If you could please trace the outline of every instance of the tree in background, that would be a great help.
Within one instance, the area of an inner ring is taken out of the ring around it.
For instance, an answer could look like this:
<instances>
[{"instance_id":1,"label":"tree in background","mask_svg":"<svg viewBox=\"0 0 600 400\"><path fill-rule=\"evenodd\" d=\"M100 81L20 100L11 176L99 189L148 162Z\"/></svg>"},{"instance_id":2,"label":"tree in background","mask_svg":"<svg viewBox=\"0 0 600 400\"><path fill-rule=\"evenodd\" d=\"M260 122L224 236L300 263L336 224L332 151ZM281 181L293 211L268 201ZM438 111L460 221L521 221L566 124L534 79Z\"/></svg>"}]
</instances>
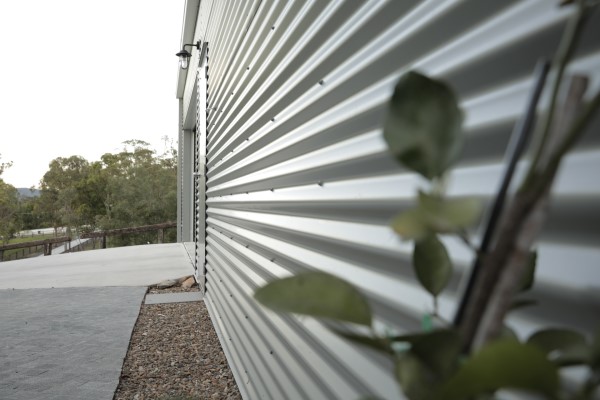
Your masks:
<instances>
[{"instance_id":1,"label":"tree in background","mask_svg":"<svg viewBox=\"0 0 600 400\"><path fill-rule=\"evenodd\" d=\"M1 239L4 244L8 243L9 239L19 228L18 220L19 202L19 195L17 189L13 186L4 182L1 176L4 171L13 164L10 162L0 162L0 235Z\"/></svg>"},{"instance_id":2,"label":"tree in background","mask_svg":"<svg viewBox=\"0 0 600 400\"><path fill-rule=\"evenodd\" d=\"M47 171L40 182L41 190L40 202L41 210L46 216L46 222L56 229L61 226L66 226L70 235L70 227L85 225L88 221L82 220L82 214L79 209L82 204L79 198L79 188L85 185L85 182L89 174L90 166L89 162L80 156L72 156L67 158L60 157L52 160Z\"/></svg>"},{"instance_id":3,"label":"tree in background","mask_svg":"<svg viewBox=\"0 0 600 400\"><path fill-rule=\"evenodd\" d=\"M175 220L177 195L176 188L177 164L177 156L176 151L172 146L161 155L157 155L155 151L149 148L149 144L139 140L130 140L125 142L123 150L117 154L106 154L102 156L103 169L106 178L105 205L106 213L97 219L97 225L102 229L111 229L160 223ZM120 244L137 244L152 240L142 236L135 238L130 238L130 242Z\"/></svg>"},{"instance_id":4,"label":"tree in background","mask_svg":"<svg viewBox=\"0 0 600 400\"><path fill-rule=\"evenodd\" d=\"M52 161L41 182L41 196L32 202L32 216L55 228L65 226L70 234L71 227L78 230L110 229L139 226L166 222L175 220L177 195L176 188L177 154L171 142L165 137L165 151L159 155L150 147L149 143L139 140L129 140L123 143L124 147L118 154L107 153L102 156L100 161L90 162L80 156L60 157ZM140 236L135 238L123 239L116 238L114 242L120 245L145 243L154 240L154 233L151 237Z\"/></svg>"},{"instance_id":5,"label":"tree in background","mask_svg":"<svg viewBox=\"0 0 600 400\"><path fill-rule=\"evenodd\" d=\"M0 162L0 177L6 169L10 168L12 166L12 162L8 161L10 162ZM0 155L0 161L1 159L1 153Z\"/></svg>"},{"instance_id":6,"label":"tree in background","mask_svg":"<svg viewBox=\"0 0 600 400\"><path fill-rule=\"evenodd\" d=\"M123 150L115 154L105 153L99 161L90 162L81 156L59 157L51 161L47 170L40 182L40 197L21 198L17 189L2 180L1 175L13 163L0 161L0 238L5 244L19 229L34 229L52 226L57 234L59 227L66 227L68 235L96 229L104 230L170 222L176 220L177 198L177 153L171 141L166 135L163 139L165 146L163 153L159 154L146 142L139 140L129 140L123 143ZM156 241L156 233L148 233L132 237L111 239L114 245L143 244ZM174 241L177 233L167 231L166 241Z\"/></svg>"},{"instance_id":7,"label":"tree in background","mask_svg":"<svg viewBox=\"0 0 600 400\"><path fill-rule=\"evenodd\" d=\"M43 215L38 212L39 206L39 197L21 197L20 199L19 224L22 230L32 230L37 229L44 226L44 222Z\"/></svg>"}]
</instances>

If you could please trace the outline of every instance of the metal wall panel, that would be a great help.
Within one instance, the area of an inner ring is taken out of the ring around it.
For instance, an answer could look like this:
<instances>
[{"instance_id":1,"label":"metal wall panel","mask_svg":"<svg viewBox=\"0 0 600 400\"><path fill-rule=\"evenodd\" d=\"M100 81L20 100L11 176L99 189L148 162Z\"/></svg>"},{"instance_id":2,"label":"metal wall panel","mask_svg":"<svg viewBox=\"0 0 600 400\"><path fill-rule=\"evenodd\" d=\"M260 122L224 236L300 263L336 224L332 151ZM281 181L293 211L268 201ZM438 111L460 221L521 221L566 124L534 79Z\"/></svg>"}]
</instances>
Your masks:
<instances>
[{"instance_id":1,"label":"metal wall panel","mask_svg":"<svg viewBox=\"0 0 600 400\"><path fill-rule=\"evenodd\" d=\"M194 222L196 235L194 240L195 244L195 260L194 264L196 272L195 276L200 288L201 292L205 294L206 271L205 267L206 261L205 244L206 220L206 200L207 178L206 174L207 134L207 73L206 52L200 54L204 55L198 66L196 85L195 90L197 95L196 104L195 143L195 153L194 180L195 190L194 194L195 208Z\"/></svg>"},{"instance_id":2,"label":"metal wall panel","mask_svg":"<svg viewBox=\"0 0 600 400\"><path fill-rule=\"evenodd\" d=\"M466 114L467 138L463 158L451 176L450 195L475 194L488 201L499 185L503 156L514 121L522 113L531 83L530 76L538 58L552 56L569 12L549 0L471 1L238 1L202 1L194 38L204 38L210 45L207 106L208 120L206 227L206 258L206 303L241 391L245 399L346 399L369 393L388 399L400 397L390 371L389 361L369 351L349 346L313 319L275 314L260 307L251 297L255 289L271 279L307 270L323 270L343 277L365 290L377 312L377 322L402 331L419 329L421 315L431 309L431 298L418 286L410 263L411 246L399 240L387 224L396 213L414 204L415 191L424 183L415 175L401 169L388 154L380 132L387 101L399 76L411 68L448 81L457 91ZM568 158L555 186L551 215L539 245L539 268L534 294L541 304L516 314L510 322L522 336L543 325L566 325L592 331L599 323L600 212L597 205L600 198L600 143L599 119ZM590 74L592 91L600 87L600 17L592 17L571 70ZM456 274L440 301L441 315L451 319L471 260L469 252L456 240L446 240L456 266Z\"/></svg>"}]
</instances>

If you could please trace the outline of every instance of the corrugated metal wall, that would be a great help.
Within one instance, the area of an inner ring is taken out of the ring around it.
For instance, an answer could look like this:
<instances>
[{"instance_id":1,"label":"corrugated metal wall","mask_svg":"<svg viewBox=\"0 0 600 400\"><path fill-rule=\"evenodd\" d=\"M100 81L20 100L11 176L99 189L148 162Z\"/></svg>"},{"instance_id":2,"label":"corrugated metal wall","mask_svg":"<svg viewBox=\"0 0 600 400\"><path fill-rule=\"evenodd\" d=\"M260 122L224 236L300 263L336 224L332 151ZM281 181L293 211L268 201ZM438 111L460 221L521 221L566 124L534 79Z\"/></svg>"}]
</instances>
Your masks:
<instances>
[{"instance_id":1,"label":"corrugated metal wall","mask_svg":"<svg viewBox=\"0 0 600 400\"><path fill-rule=\"evenodd\" d=\"M380 131L387 101L400 74L412 68L447 81L456 89L466 114L467 141L462 160L452 175L451 195L474 194L488 200L499 184L503 156L514 122L524 108L535 63L540 57L553 55L568 12L549 0L459 1L208 1L201 1L194 39L209 42L207 108L207 115L206 302L240 389L246 399L349 399L370 393L389 399L400 397L386 360L342 341L313 319L274 314L259 307L252 299L253 290L271 279L306 270L322 270L342 276L368 292L380 322L401 330L419 329L422 314L431 309L431 299L417 286L410 262L411 246L398 240L387 224L397 212L414 204L414 195L421 182L415 175L401 169L389 156ZM590 330L599 325L600 195L600 122L597 117L593 127L567 160L555 187L551 216L542 237L535 295L542 303L516 315L511 322L523 336L541 325L565 325ZM600 87L600 18L592 17L571 70L589 74L593 91ZM471 257L459 242L446 241L457 265L455 277L440 301L441 313L451 320ZM189 105L195 82L188 74L183 103Z\"/></svg>"}]
</instances>

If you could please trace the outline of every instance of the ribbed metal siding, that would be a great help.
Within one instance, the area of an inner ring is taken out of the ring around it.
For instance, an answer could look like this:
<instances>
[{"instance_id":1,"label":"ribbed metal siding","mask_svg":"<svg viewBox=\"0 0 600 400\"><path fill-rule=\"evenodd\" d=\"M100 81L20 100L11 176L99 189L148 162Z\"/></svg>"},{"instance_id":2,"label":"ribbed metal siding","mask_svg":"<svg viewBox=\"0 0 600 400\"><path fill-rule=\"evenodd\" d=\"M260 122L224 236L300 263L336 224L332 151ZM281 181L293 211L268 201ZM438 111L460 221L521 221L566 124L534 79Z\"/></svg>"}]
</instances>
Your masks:
<instances>
[{"instance_id":1,"label":"ribbed metal siding","mask_svg":"<svg viewBox=\"0 0 600 400\"><path fill-rule=\"evenodd\" d=\"M479 1L348 1L280 2L266 1L202 1L194 37L210 42L208 93L206 264L206 302L241 391L248 399L346 399L369 393L392 399L399 396L385 359L338 339L313 319L274 314L259 307L252 299L252 292L268 280L310 269L324 270L346 278L369 293L380 322L401 330L418 329L421 315L430 309L431 299L417 286L410 262L411 246L400 241L387 226L392 216L414 203L414 195L421 182L417 176L400 169L387 153L380 131L386 103L400 74L411 68L447 80L456 89L466 113L467 143L461 163L452 176L451 195L474 194L488 200L497 187L511 127L523 109L536 59L554 53L568 12L548 0L485 2ZM542 304L517 314L511 322L522 336L539 326L560 324L590 330L598 325L599 251L600 149L599 120L567 160L555 187L552 213L539 245L540 255L535 295ZM593 91L600 85L599 21L597 14L590 22L571 70L589 73ZM441 314L451 319L471 256L459 243L451 240L446 241L456 263L456 276L440 302Z\"/></svg>"},{"instance_id":2,"label":"ribbed metal siding","mask_svg":"<svg viewBox=\"0 0 600 400\"><path fill-rule=\"evenodd\" d=\"M206 227L206 164L207 142L207 72L205 59L199 63L196 81L197 105L195 131L195 156L196 160L194 170L195 198L195 212L194 221L196 229L195 248L195 259L196 279L199 284L201 292L205 293L206 258L204 242Z\"/></svg>"},{"instance_id":3,"label":"ribbed metal siding","mask_svg":"<svg viewBox=\"0 0 600 400\"><path fill-rule=\"evenodd\" d=\"M193 241L195 245L194 250L194 266L196 278L198 278L198 262L199 248L200 244L204 242L204 234L203 230L204 226L202 219L205 213L200 213L204 206L202 199L203 194L201 190L202 178L198 175L198 171L202 168L200 161L199 148L200 135L195 127L193 133L194 152L193 183Z\"/></svg>"}]
</instances>

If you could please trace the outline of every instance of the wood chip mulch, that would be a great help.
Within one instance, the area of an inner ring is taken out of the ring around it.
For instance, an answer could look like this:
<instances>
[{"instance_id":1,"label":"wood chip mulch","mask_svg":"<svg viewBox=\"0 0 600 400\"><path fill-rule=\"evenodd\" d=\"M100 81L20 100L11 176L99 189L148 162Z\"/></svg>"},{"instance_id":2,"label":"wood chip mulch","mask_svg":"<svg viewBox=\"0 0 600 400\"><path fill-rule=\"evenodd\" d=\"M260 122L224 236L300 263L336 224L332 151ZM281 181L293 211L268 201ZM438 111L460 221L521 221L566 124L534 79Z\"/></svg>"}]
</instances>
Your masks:
<instances>
[{"instance_id":1,"label":"wood chip mulch","mask_svg":"<svg viewBox=\"0 0 600 400\"><path fill-rule=\"evenodd\" d=\"M240 400L241 396L225 357L205 306L203 302L187 302L150 305L143 304L133 331L128 351L123 366L119 384L114 396L114 400L186 400L207 399ZM167 293L187 291L198 291L197 288L185 289L176 287L168 289L149 289L150 293Z\"/></svg>"}]
</instances>

